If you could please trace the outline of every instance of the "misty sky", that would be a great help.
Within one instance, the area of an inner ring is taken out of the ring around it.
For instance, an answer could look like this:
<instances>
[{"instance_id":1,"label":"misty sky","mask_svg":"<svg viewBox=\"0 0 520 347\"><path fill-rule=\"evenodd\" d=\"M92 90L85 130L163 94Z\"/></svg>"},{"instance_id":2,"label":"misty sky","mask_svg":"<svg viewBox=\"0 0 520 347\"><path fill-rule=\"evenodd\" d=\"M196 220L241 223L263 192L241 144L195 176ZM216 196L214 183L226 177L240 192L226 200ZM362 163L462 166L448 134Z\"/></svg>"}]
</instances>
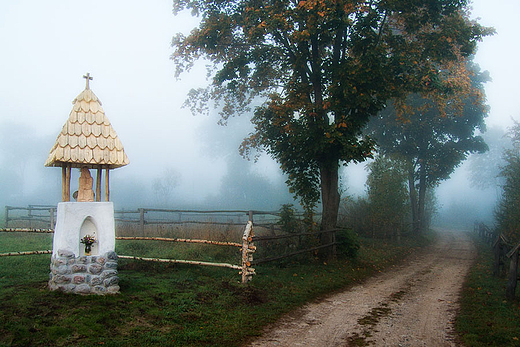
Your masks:
<instances>
[{"instance_id":1,"label":"misty sky","mask_svg":"<svg viewBox=\"0 0 520 347\"><path fill-rule=\"evenodd\" d=\"M234 162L234 169L265 176L268 182L279 184L277 165L267 158L254 165L236 163L238 145L251 129L247 119L232 119L227 127L218 127L216 115L192 115L189 110L181 107L189 89L205 85L205 69L202 63L189 74L184 74L178 82L174 77L174 64L169 58L172 52L171 39L176 32L188 33L198 22L187 14L173 16L171 0L138 1L134 0L95 0L86 2L73 0L24 0L14 1L2 0L0 4L0 46L2 50L0 72L0 204L57 203L61 195L61 169L42 166L72 107L72 100L84 89L85 81L82 77L88 71L94 78L90 85L103 104L104 110L124 145L131 164L116 171L110 176L115 198L122 197L151 202L153 181L171 172L177 172L179 185L175 189L178 200L191 206L219 193L222 180ZM473 2L473 18L480 17L480 24L496 27L497 34L480 43L476 61L484 71L489 69L493 82L487 84L486 91L491 111L487 121L489 125L507 126L520 117L517 82L520 78L520 71L515 63L520 53L517 24L520 0L479 0ZM347 170L349 191L360 194L364 189L363 166ZM453 192L460 184L447 183L440 188L440 193Z\"/></svg>"}]
</instances>

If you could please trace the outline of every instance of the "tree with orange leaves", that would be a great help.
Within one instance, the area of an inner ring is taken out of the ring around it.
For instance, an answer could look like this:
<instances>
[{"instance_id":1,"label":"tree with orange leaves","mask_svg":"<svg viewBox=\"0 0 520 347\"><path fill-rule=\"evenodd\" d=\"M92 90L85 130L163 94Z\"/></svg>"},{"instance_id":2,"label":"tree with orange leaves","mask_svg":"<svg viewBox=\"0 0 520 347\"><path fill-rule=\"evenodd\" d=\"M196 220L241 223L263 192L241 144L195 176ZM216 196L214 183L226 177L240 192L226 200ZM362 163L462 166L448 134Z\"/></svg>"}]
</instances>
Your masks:
<instances>
[{"instance_id":1,"label":"tree with orange leaves","mask_svg":"<svg viewBox=\"0 0 520 347\"><path fill-rule=\"evenodd\" d=\"M194 112L204 111L211 105L219 108L223 124L229 116L247 113L252 102L259 100L262 104L256 107L252 120L257 130L243 141L241 152L248 156L253 148L264 149L279 162L283 171L288 174L288 185L306 209L313 209L321 198L322 210L321 229L327 231L336 227L340 197L338 189L338 171L341 164L364 159L371 156L374 142L361 134L369 119L383 109L388 99L433 88L438 80L438 61L457 60L457 54L468 55L475 51L476 44L486 33L486 29L476 23L468 21L465 12L467 0L217 0L174 0L174 14L187 9L201 18L200 24L188 36L178 35L173 40L174 52L172 57L177 67L177 75L190 69L196 60L203 59L212 63L210 71L212 82L208 87L191 91L188 102ZM322 233L323 246L333 242L331 233Z\"/></svg>"}]
</instances>

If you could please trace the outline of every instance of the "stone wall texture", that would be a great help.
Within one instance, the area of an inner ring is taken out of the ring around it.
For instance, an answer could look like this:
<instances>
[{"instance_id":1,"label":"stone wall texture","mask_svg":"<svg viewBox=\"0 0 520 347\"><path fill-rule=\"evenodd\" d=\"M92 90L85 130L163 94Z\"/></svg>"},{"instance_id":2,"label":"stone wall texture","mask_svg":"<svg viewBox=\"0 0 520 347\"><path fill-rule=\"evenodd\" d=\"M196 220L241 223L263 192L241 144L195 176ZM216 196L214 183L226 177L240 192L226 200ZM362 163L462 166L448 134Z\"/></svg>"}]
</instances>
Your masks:
<instances>
[{"instance_id":1,"label":"stone wall texture","mask_svg":"<svg viewBox=\"0 0 520 347\"><path fill-rule=\"evenodd\" d=\"M66 250L58 250L57 254L53 255L51 260L49 286L50 290L57 290L69 293L81 294L85 295L92 294L102 295L119 293L119 280L117 268L117 254L111 251L99 256L81 256L77 257L74 253Z\"/></svg>"}]
</instances>

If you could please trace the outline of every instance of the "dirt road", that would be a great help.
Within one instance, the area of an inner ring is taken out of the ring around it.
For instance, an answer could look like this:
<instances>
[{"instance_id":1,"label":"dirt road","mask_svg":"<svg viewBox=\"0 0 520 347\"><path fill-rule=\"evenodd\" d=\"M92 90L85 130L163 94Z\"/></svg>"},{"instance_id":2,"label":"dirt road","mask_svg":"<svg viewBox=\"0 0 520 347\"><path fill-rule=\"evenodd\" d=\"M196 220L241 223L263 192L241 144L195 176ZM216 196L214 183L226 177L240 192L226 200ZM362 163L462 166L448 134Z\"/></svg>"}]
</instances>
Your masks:
<instances>
[{"instance_id":1,"label":"dirt road","mask_svg":"<svg viewBox=\"0 0 520 347\"><path fill-rule=\"evenodd\" d=\"M393 270L371 279L344 292L336 294L316 303L309 304L285 317L273 328L269 329L259 338L249 345L258 347L271 346L412 346L456 346L452 332L452 323L458 306L457 301L463 280L475 256L475 248L466 234L445 231L439 233L438 240L424 251L412 257L404 264Z\"/></svg>"}]
</instances>

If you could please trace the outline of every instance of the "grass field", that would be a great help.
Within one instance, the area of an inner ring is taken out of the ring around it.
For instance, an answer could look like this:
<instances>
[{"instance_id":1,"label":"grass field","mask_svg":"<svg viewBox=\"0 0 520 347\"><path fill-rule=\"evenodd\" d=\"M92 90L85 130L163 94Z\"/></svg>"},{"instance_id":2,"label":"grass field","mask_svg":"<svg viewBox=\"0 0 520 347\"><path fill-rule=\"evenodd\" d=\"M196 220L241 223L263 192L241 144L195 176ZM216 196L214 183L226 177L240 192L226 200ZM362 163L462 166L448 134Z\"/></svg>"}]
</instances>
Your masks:
<instances>
[{"instance_id":1,"label":"grass field","mask_svg":"<svg viewBox=\"0 0 520 347\"><path fill-rule=\"evenodd\" d=\"M357 260L340 260L327 264L315 261L305 264L286 262L282 265L265 265L257 267L257 274L249 285L242 285L237 270L181 265L163 264L123 260L119 261L120 294L113 296L81 296L48 291L46 287L49 271L50 255L0 257L0 346L238 346L260 333L262 327L273 322L283 314L308 301L356 283L397 262L420 245L410 241L397 245L371 241L363 242ZM213 257L215 261L233 260L238 249L203 252L199 246L193 247L185 245L175 246L169 243L134 241L117 241L116 250L119 254L170 257L180 258L190 256L199 260L205 257ZM52 249L52 234L39 234L0 233L0 252Z\"/></svg>"},{"instance_id":2,"label":"grass field","mask_svg":"<svg viewBox=\"0 0 520 347\"><path fill-rule=\"evenodd\" d=\"M493 277L492 272L493 256L490 246L477 241L478 247L478 259L472 268L464 286L461 298L461 309L456 322L456 328L460 336L461 341L467 346L520 346L520 306L518 300L514 302L509 302L505 300L506 279ZM517 294L520 289L517 287Z\"/></svg>"}]
</instances>

